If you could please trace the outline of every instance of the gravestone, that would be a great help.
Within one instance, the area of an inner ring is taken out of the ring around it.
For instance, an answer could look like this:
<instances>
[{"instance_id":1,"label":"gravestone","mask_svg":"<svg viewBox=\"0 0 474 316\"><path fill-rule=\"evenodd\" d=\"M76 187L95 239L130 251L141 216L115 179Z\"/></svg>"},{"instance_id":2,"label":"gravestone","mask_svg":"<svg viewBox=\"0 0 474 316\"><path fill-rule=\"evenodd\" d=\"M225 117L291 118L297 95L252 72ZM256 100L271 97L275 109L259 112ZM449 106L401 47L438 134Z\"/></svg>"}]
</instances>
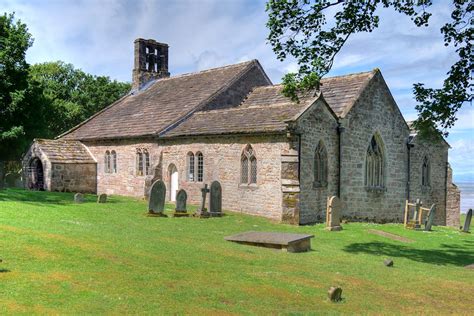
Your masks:
<instances>
[{"instance_id":1,"label":"gravestone","mask_svg":"<svg viewBox=\"0 0 474 316\"><path fill-rule=\"evenodd\" d=\"M107 194L101 194L98 196L97 203L106 203L107 201Z\"/></svg>"},{"instance_id":2,"label":"gravestone","mask_svg":"<svg viewBox=\"0 0 474 316\"><path fill-rule=\"evenodd\" d=\"M469 209L468 213L467 213L464 225L462 232L469 233L471 221L472 219L472 214L473 210L471 209Z\"/></svg>"},{"instance_id":3,"label":"gravestone","mask_svg":"<svg viewBox=\"0 0 474 316\"><path fill-rule=\"evenodd\" d=\"M82 203L84 202L84 198L83 194L79 193L76 193L74 196L74 202L77 203Z\"/></svg>"},{"instance_id":4,"label":"gravestone","mask_svg":"<svg viewBox=\"0 0 474 316\"><path fill-rule=\"evenodd\" d=\"M342 230L342 226L340 225L341 209L341 204L339 199L337 196L333 196L329 198L328 199L327 205L326 220L326 230L333 231L338 231Z\"/></svg>"},{"instance_id":5,"label":"gravestone","mask_svg":"<svg viewBox=\"0 0 474 316\"><path fill-rule=\"evenodd\" d=\"M341 301L342 297L342 288L338 287L331 287L328 291L328 296L329 300L333 302L337 302Z\"/></svg>"},{"instance_id":6,"label":"gravestone","mask_svg":"<svg viewBox=\"0 0 474 316\"><path fill-rule=\"evenodd\" d=\"M217 181L213 181L211 184L210 190L209 211L211 216L222 216L222 191L221 184Z\"/></svg>"},{"instance_id":7,"label":"gravestone","mask_svg":"<svg viewBox=\"0 0 474 316\"><path fill-rule=\"evenodd\" d=\"M186 204L187 200L187 194L185 190L184 189L180 189L177 193L176 198L176 206L175 211L173 215L175 217L184 217L189 216L189 213L187 213L187 208Z\"/></svg>"},{"instance_id":8,"label":"gravestone","mask_svg":"<svg viewBox=\"0 0 474 316\"><path fill-rule=\"evenodd\" d=\"M201 187L202 198L200 207L194 214L195 217L206 218L208 218L210 215L206 208L205 207L207 193L210 192L206 183L202 189Z\"/></svg>"},{"instance_id":9,"label":"gravestone","mask_svg":"<svg viewBox=\"0 0 474 316\"><path fill-rule=\"evenodd\" d=\"M152 185L150 192L149 202L148 209L150 215L165 215L163 214L165 203L166 191L166 187L163 181L161 180L156 180Z\"/></svg>"},{"instance_id":10,"label":"gravestone","mask_svg":"<svg viewBox=\"0 0 474 316\"><path fill-rule=\"evenodd\" d=\"M387 259L385 260L384 261L384 265L388 267L392 267L394 263L392 259Z\"/></svg>"},{"instance_id":11,"label":"gravestone","mask_svg":"<svg viewBox=\"0 0 474 316\"><path fill-rule=\"evenodd\" d=\"M428 215L428 217L425 222L425 226L424 230L427 231L431 231L432 225L434 221L436 208L435 205L436 204L433 204L430 209Z\"/></svg>"}]
</instances>

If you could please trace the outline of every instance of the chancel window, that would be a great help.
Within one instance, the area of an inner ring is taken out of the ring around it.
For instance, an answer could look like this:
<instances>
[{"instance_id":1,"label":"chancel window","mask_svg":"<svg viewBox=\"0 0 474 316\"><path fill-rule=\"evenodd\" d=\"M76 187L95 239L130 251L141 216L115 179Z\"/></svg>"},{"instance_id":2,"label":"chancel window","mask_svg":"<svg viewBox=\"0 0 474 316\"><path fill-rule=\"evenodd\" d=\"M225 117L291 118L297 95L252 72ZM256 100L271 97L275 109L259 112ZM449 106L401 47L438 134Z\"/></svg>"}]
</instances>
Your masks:
<instances>
[{"instance_id":1,"label":"chancel window","mask_svg":"<svg viewBox=\"0 0 474 316\"><path fill-rule=\"evenodd\" d=\"M191 152L190 151L187 155L187 180L192 182L195 181L195 157L193 153Z\"/></svg>"},{"instance_id":2,"label":"chancel window","mask_svg":"<svg viewBox=\"0 0 474 316\"><path fill-rule=\"evenodd\" d=\"M202 182L203 181L204 167L203 158L203 154L200 152L199 151L196 155L197 159L197 180L198 182Z\"/></svg>"},{"instance_id":3,"label":"chancel window","mask_svg":"<svg viewBox=\"0 0 474 316\"><path fill-rule=\"evenodd\" d=\"M254 151L251 145L247 145L241 155L241 178L240 180L241 184L257 184L257 159L255 155Z\"/></svg>"},{"instance_id":4,"label":"chancel window","mask_svg":"<svg viewBox=\"0 0 474 316\"><path fill-rule=\"evenodd\" d=\"M385 166L384 155L380 140L374 135L371 140L366 154L366 168L365 185L369 188L380 189L384 187L384 182Z\"/></svg>"},{"instance_id":5,"label":"chancel window","mask_svg":"<svg viewBox=\"0 0 474 316\"><path fill-rule=\"evenodd\" d=\"M430 186L430 164L429 160L427 156L425 156L423 160L422 169L422 186L426 186L424 187Z\"/></svg>"},{"instance_id":6,"label":"chancel window","mask_svg":"<svg viewBox=\"0 0 474 316\"><path fill-rule=\"evenodd\" d=\"M325 146L321 140L315 150L314 161L314 168L313 172L314 176L314 187L320 187L327 186L328 165L327 152Z\"/></svg>"}]
</instances>

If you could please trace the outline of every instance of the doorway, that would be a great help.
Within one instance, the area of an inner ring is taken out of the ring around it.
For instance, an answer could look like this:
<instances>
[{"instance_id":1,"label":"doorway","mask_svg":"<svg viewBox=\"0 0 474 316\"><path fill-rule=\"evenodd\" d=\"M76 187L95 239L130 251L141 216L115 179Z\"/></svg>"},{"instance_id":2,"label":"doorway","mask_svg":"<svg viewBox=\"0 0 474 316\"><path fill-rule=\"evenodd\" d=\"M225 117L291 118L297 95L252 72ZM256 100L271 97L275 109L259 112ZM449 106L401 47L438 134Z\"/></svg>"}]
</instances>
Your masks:
<instances>
[{"instance_id":1,"label":"doorway","mask_svg":"<svg viewBox=\"0 0 474 316\"><path fill-rule=\"evenodd\" d=\"M176 200L176 196L177 192L179 189L179 182L178 171L175 165L173 164L172 163L169 167L170 187L170 201L175 202Z\"/></svg>"},{"instance_id":2,"label":"doorway","mask_svg":"<svg viewBox=\"0 0 474 316\"><path fill-rule=\"evenodd\" d=\"M28 173L29 171L29 183L28 185L30 189L37 190L44 190L44 171L42 163L40 159L38 158L34 158L30 163Z\"/></svg>"}]
</instances>

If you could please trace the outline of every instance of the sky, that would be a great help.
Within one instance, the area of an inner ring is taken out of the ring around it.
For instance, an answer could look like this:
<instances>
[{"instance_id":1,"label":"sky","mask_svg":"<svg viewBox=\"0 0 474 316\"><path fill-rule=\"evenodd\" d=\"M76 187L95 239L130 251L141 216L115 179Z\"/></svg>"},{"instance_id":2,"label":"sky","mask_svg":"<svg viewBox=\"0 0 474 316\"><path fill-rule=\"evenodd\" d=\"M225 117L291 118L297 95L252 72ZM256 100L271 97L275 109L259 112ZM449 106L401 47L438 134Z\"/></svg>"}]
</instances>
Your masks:
<instances>
[{"instance_id":1,"label":"sky","mask_svg":"<svg viewBox=\"0 0 474 316\"><path fill-rule=\"evenodd\" d=\"M42 1L0 0L0 12L15 12L15 16L27 25L34 38L34 43L27 53L27 62L32 63L61 60L92 74L103 75L122 81L130 81L133 65L133 41L137 38L150 38L170 45L169 69L172 75L192 72L253 59L258 59L273 82L278 84L285 73L296 70L297 64L292 60L278 61L266 39L268 32L266 24L268 16L265 10L265 1L255 0L130 0L54 0ZM360 33L352 36L336 58L329 76L369 70L379 68L406 120L416 119L415 102L412 91L412 83L423 82L429 87L440 88L446 74L456 57L453 48L445 48L439 28L450 19L450 1L437 1L429 10L433 15L427 28L417 28L409 18L390 9L379 9L380 21L378 29L371 33ZM454 179L458 182L474 182L474 107L467 103L458 114L458 120L447 139L451 146L449 159L454 171Z\"/></svg>"}]
</instances>

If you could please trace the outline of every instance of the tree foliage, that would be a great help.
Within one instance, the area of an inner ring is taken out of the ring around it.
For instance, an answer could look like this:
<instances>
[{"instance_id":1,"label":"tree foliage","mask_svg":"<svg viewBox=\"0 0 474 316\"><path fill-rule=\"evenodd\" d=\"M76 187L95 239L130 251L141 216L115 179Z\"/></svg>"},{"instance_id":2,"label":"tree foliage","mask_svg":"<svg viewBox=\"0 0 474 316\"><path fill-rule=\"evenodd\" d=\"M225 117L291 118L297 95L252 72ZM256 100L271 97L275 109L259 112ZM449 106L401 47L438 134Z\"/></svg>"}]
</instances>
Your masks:
<instances>
[{"instance_id":1,"label":"tree foliage","mask_svg":"<svg viewBox=\"0 0 474 316\"><path fill-rule=\"evenodd\" d=\"M269 18L267 25L270 31L268 38L278 59L283 61L290 56L294 57L299 65L299 72L285 75L283 79L284 88L283 93L297 101L297 91L318 88L320 79L330 71L335 57L353 33L371 32L378 27L380 19L376 12L379 7L391 8L398 12L409 16L417 27L428 26L431 14L427 11L432 4L429 0L410 1L386 0L355 1L327 0L268 0L267 7ZM472 102L473 44L473 2L465 0L453 0L452 21L444 25L441 29L446 46L453 45L459 58L447 74L443 87L439 89L426 88L421 82L414 85L414 91L419 117L414 126L425 132L431 130L433 126L447 134L446 130L456 122L456 113L465 102ZM335 10L334 21L328 22L326 14Z\"/></svg>"}]
</instances>

